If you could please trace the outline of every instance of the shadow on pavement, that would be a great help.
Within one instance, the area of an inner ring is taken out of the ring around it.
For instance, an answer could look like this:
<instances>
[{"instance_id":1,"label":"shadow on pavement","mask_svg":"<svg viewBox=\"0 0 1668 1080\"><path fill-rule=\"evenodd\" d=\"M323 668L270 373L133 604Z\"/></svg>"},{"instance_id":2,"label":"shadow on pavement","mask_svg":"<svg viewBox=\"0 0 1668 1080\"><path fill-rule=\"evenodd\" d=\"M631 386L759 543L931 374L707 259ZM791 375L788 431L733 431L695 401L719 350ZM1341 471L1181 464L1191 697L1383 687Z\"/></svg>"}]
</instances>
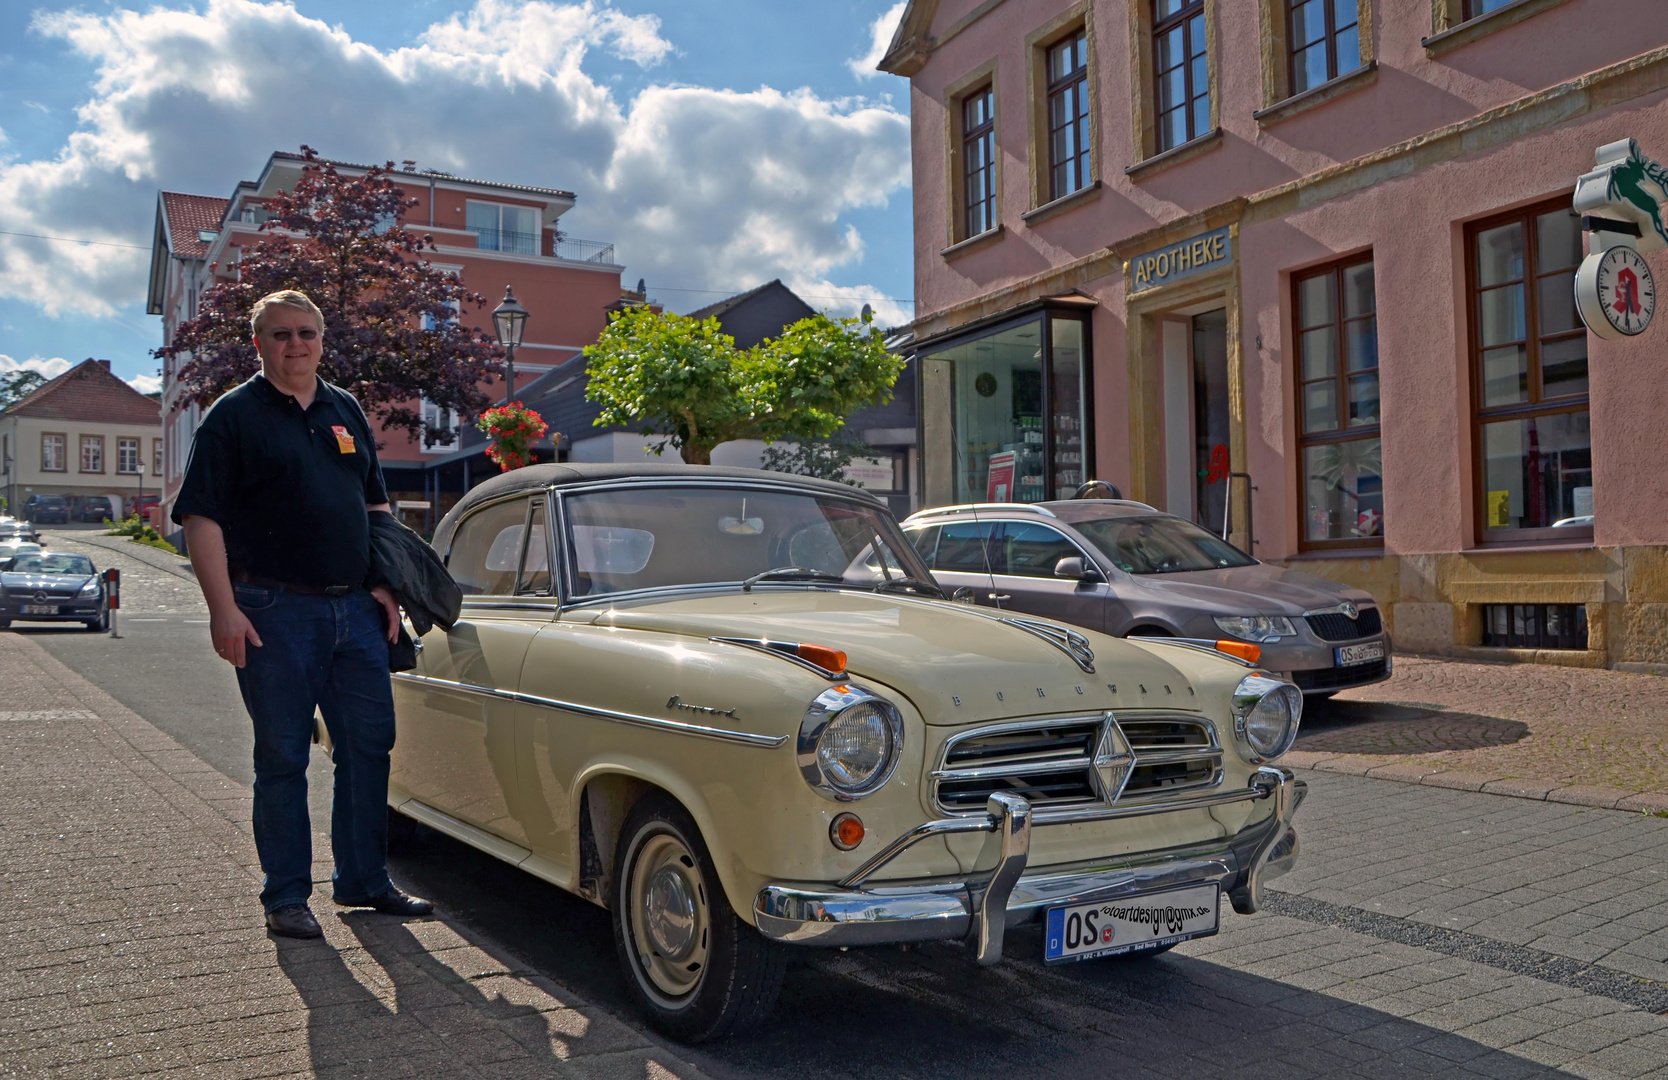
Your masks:
<instances>
[{"instance_id":1,"label":"shadow on pavement","mask_svg":"<svg viewBox=\"0 0 1668 1080\"><path fill-rule=\"evenodd\" d=\"M1022 1067L1027 1079L1143 1076L1216 1077L1278 1076L1285 1080L1307 1077L1566 1076L1560 1071L1385 1012L1180 954L1045 968L1039 932L1010 931L1007 960L981 970L958 945L794 953L778 1008L762 1034L674 1051L717 1078L918 1077L986 1079L1004 1067ZM399 883L436 899L450 916L517 953L532 968L640 1028L616 965L605 911L427 829L394 866Z\"/></svg>"},{"instance_id":2,"label":"shadow on pavement","mask_svg":"<svg viewBox=\"0 0 1668 1080\"><path fill-rule=\"evenodd\" d=\"M1528 725L1520 721L1441 709L1412 703L1335 700L1306 702L1302 726L1295 748L1302 751L1371 754L1419 754L1447 750L1467 750L1514 744L1530 734Z\"/></svg>"}]
</instances>

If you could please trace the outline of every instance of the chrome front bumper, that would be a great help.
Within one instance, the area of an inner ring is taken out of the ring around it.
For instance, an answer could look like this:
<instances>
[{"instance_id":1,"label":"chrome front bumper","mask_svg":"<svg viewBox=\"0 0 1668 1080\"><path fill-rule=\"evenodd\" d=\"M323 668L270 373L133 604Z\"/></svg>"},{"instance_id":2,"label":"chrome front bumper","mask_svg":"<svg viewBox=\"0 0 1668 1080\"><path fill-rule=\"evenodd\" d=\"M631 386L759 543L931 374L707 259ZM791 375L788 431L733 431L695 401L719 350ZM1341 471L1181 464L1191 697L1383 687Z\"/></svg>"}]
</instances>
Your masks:
<instances>
[{"instance_id":1,"label":"chrome front bumper","mask_svg":"<svg viewBox=\"0 0 1668 1080\"><path fill-rule=\"evenodd\" d=\"M991 965L1001 959L1005 928L1035 920L1050 906L1091 902L1182 885L1217 883L1227 893L1235 910L1245 915L1259 910L1264 883L1294 867L1299 845L1291 821L1307 787L1287 769L1263 767L1246 788L1180 804L1158 804L1083 815L1082 821L1167 812L1185 807L1251 800L1273 800L1273 813L1231 838L1213 843L1063 867L1025 876L1031 827L1075 820L1061 812L1036 813L1024 799L1003 793L991 795L986 815L929 822L904 835L832 889L776 884L761 889L754 906L755 925L767 938L800 946L847 946L962 939L972 946L978 963ZM868 878L913 844L934 836L969 832L994 832L998 851L994 868L971 880L860 887Z\"/></svg>"}]
</instances>

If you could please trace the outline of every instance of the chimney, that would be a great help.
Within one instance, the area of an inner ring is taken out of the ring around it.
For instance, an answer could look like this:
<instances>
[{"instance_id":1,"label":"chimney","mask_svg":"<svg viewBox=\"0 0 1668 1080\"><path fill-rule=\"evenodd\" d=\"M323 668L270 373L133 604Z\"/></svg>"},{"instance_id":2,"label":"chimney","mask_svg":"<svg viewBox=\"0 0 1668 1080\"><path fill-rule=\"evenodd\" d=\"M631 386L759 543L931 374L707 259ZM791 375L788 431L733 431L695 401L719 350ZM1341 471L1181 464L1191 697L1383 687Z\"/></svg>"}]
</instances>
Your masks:
<instances>
[{"instance_id":1,"label":"chimney","mask_svg":"<svg viewBox=\"0 0 1668 1080\"><path fill-rule=\"evenodd\" d=\"M108 373L111 368L111 361L107 359L101 359L97 361L104 371Z\"/></svg>"}]
</instances>

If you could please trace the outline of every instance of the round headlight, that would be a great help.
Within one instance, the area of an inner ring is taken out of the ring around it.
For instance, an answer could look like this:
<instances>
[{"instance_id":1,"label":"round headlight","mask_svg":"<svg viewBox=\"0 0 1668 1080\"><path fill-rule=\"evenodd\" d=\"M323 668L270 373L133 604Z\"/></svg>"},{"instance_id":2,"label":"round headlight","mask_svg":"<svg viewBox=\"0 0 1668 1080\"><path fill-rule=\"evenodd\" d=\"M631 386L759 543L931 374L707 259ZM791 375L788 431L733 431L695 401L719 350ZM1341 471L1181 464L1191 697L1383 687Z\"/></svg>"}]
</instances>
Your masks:
<instances>
[{"instance_id":1,"label":"round headlight","mask_svg":"<svg viewBox=\"0 0 1668 1080\"><path fill-rule=\"evenodd\" d=\"M798 761L806 782L826 797L839 801L850 801L870 794L886 783L897 764L902 741L902 718L891 703L863 689L839 685L821 693L808 710L800 730Z\"/></svg>"},{"instance_id":2,"label":"round headlight","mask_svg":"<svg viewBox=\"0 0 1668 1080\"><path fill-rule=\"evenodd\" d=\"M1244 678L1234 692L1232 704L1236 739L1251 763L1259 763L1278 757L1290 749L1297 735L1303 706L1302 692L1291 684L1262 675L1251 675Z\"/></svg>"}]
</instances>

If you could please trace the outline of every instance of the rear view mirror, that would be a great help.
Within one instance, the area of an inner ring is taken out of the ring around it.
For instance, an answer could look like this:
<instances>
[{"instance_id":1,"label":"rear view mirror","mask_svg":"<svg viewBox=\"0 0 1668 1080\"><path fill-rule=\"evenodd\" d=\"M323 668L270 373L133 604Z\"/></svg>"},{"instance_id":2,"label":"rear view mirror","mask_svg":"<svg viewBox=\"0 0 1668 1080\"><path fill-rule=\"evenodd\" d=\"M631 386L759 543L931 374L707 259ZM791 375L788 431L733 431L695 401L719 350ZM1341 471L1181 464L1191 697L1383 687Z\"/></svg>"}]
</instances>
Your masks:
<instances>
[{"instance_id":1,"label":"rear view mirror","mask_svg":"<svg viewBox=\"0 0 1668 1080\"><path fill-rule=\"evenodd\" d=\"M1098 580L1101 576L1096 568L1086 565L1085 560L1079 556L1060 558L1054 569L1054 577L1075 580Z\"/></svg>"}]
</instances>

